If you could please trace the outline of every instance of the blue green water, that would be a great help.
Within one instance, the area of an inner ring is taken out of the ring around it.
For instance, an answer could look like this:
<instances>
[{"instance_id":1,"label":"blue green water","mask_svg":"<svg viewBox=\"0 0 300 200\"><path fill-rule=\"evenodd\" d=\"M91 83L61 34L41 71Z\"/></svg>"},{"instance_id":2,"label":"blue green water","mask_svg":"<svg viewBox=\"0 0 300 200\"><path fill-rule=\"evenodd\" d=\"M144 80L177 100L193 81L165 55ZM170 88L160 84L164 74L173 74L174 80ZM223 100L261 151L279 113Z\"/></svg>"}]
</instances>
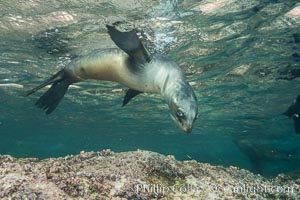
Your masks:
<instances>
[{"instance_id":1,"label":"blue green water","mask_svg":"<svg viewBox=\"0 0 300 200\"><path fill-rule=\"evenodd\" d=\"M237 1L229 0L222 4L211 4L207 1L146 1L94 1L63 1L57 0L45 3L26 1L0 1L0 113L0 154L10 154L17 157L37 157L42 158L63 156L83 151L96 151L106 149L117 151L126 151L142 149L173 155L180 160L195 160L223 166L235 166L268 176L273 176L279 173L300 171L300 135L295 134L292 121L281 114L287 109L299 93L299 78L290 73L292 69L299 69L299 37L300 18L298 1ZM88 81L77 84L80 88L71 88L54 113L48 116L33 105L43 91L25 99L21 94L39 84L60 68L67 65L74 57L87 54L95 49L114 47L105 30L105 24L121 20L121 27L134 27L143 32L143 40L150 50L165 54L181 65L196 92L199 103L199 117L194 126L192 134L186 134L180 131L169 116L167 105L159 95L147 94L140 95L134 99L125 107L121 106L125 88L117 84L99 81ZM288 14L293 8L295 13ZM18 85L3 85L13 83Z\"/></svg>"}]
</instances>

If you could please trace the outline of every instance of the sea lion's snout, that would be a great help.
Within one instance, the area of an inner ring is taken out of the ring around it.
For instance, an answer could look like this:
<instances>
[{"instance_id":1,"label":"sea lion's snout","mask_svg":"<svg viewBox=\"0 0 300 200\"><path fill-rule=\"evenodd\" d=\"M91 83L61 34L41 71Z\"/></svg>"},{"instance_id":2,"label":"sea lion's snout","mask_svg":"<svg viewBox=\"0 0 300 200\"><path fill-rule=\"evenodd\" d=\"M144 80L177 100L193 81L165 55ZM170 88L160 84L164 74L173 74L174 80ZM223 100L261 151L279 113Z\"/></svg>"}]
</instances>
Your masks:
<instances>
[{"instance_id":1,"label":"sea lion's snout","mask_svg":"<svg viewBox=\"0 0 300 200\"><path fill-rule=\"evenodd\" d=\"M182 130L187 133L191 133L192 129L192 126L183 125L182 127L181 125Z\"/></svg>"}]
</instances>

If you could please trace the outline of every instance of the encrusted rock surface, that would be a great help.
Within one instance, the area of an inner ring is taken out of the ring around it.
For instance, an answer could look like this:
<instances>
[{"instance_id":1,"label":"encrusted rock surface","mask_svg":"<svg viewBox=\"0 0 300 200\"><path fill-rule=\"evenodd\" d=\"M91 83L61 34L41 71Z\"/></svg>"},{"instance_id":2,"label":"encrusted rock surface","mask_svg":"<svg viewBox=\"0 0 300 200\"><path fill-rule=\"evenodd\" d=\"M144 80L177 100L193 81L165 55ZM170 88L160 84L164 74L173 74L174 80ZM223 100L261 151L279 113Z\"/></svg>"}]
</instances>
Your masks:
<instances>
[{"instance_id":1,"label":"encrusted rock surface","mask_svg":"<svg viewBox=\"0 0 300 200\"><path fill-rule=\"evenodd\" d=\"M226 168L193 161L178 161L172 156L165 156L157 153L146 151L137 151L117 153L107 150L97 152L82 152L77 155L68 156L61 158L51 158L43 160L39 160L35 158L24 158L20 159L5 155L0 156L0 198L3 199L225 199L300 199L300 178L293 179L285 175L280 175L273 179L267 179L244 170L233 167Z\"/></svg>"}]
</instances>

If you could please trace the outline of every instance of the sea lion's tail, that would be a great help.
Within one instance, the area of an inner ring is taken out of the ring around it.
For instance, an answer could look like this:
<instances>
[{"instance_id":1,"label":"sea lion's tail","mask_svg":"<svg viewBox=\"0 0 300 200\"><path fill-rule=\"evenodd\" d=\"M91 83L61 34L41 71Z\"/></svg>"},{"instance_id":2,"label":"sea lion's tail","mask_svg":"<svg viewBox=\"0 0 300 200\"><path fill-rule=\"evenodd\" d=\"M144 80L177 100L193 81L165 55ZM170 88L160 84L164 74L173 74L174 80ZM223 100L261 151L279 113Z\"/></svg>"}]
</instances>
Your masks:
<instances>
[{"instance_id":1,"label":"sea lion's tail","mask_svg":"<svg viewBox=\"0 0 300 200\"><path fill-rule=\"evenodd\" d=\"M68 77L64 69L54 75L49 79L40 85L28 91L24 94L24 96L28 96L34 93L40 89L48 85L52 84L52 85L38 100L35 104L38 107L44 110L45 110L46 114L49 114L54 111L57 106L65 94L69 86L72 82Z\"/></svg>"}]
</instances>

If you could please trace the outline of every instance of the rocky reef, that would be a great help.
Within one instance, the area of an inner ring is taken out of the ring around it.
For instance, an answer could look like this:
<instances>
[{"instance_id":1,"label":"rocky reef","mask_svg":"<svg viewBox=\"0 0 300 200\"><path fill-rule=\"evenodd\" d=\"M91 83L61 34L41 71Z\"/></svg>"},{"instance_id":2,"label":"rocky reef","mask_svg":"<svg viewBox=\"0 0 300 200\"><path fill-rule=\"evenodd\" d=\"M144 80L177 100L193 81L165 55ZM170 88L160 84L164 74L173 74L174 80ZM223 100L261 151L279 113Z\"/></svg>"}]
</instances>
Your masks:
<instances>
[{"instance_id":1,"label":"rocky reef","mask_svg":"<svg viewBox=\"0 0 300 200\"><path fill-rule=\"evenodd\" d=\"M233 167L226 168L198 162L192 160L188 161L178 161L172 156L165 156L157 153L141 150L129 152L116 153L109 150L105 150L98 152L82 152L78 155L74 155L58 158L52 158L41 160L34 158L17 158L7 155L0 156L0 198L3 199L300 199L300 178L292 178L286 175L280 175L272 179L267 179L244 170Z\"/></svg>"}]
</instances>

